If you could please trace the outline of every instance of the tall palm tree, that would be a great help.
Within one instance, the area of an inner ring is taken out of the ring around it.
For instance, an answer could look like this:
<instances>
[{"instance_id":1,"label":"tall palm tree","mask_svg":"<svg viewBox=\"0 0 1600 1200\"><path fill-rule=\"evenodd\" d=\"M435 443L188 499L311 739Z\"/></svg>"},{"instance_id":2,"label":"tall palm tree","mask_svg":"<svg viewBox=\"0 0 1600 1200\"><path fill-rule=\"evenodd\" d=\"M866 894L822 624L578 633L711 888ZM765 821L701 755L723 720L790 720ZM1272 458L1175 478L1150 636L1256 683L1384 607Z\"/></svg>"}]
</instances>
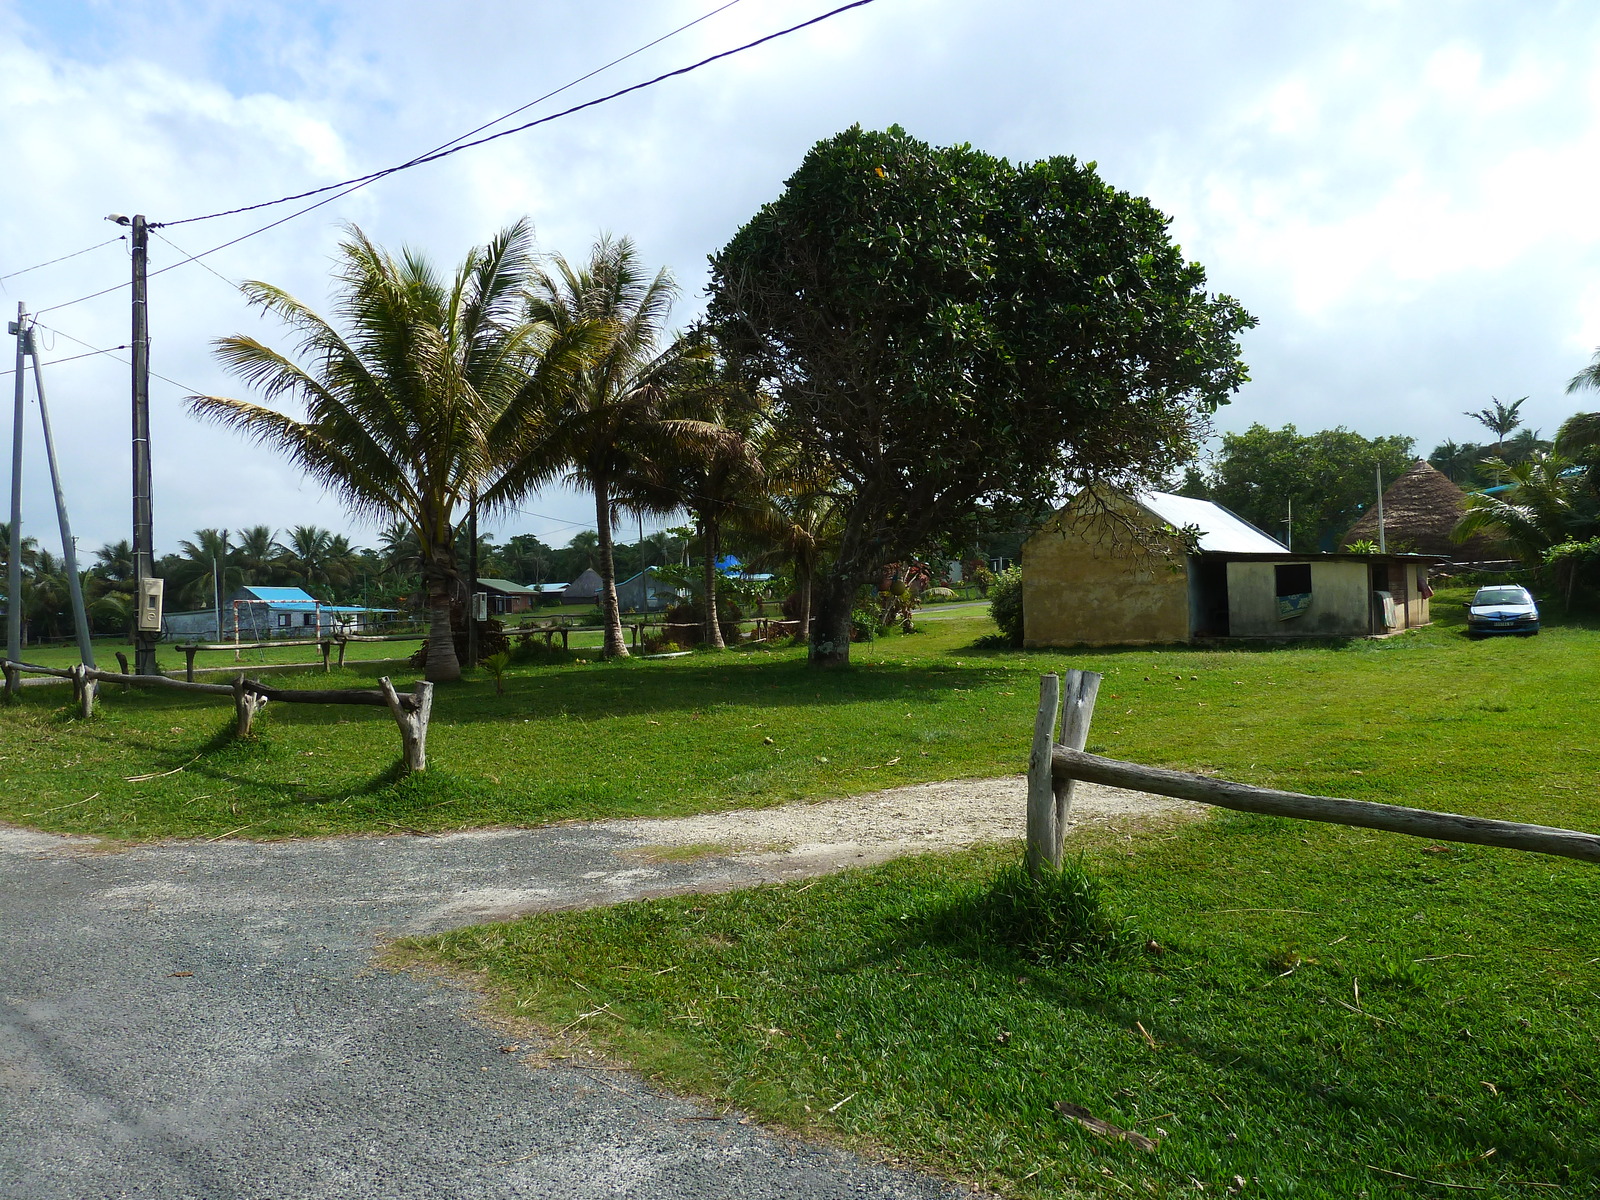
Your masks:
<instances>
[{"instance_id":1,"label":"tall palm tree","mask_svg":"<svg viewBox=\"0 0 1600 1200\"><path fill-rule=\"evenodd\" d=\"M500 503L560 476L593 491L596 511L596 565L602 580L601 605L605 629L603 654L627 657L617 601L613 525L620 498L643 461L698 433L701 423L669 416L672 385L687 363L703 358L706 350L697 342L680 338L659 346L677 288L665 268L649 276L629 239L603 238L594 246L587 262L575 266L559 255L552 256L549 268L535 271L529 291L527 318L561 332L594 329L589 363L571 374L545 414L545 427L527 440L520 463L484 498Z\"/></svg>"},{"instance_id":2,"label":"tall palm tree","mask_svg":"<svg viewBox=\"0 0 1600 1200\"><path fill-rule=\"evenodd\" d=\"M702 548L703 641L708 648L726 649L718 616L717 591L724 528L761 494L766 475L757 453L757 431L764 427L765 407L760 396L751 393L727 364L708 361L693 366L674 389L672 413L700 423L691 437L682 438L635 473L634 489L644 509L663 513L685 508L694 518Z\"/></svg>"},{"instance_id":3,"label":"tall palm tree","mask_svg":"<svg viewBox=\"0 0 1600 1200\"><path fill-rule=\"evenodd\" d=\"M212 607L219 593L226 594L241 581L239 569L234 562L228 543L228 531L216 529L196 530L193 540L180 540L179 545L184 560L183 569L174 582L177 591L184 601L198 607Z\"/></svg>"},{"instance_id":4,"label":"tall palm tree","mask_svg":"<svg viewBox=\"0 0 1600 1200\"><path fill-rule=\"evenodd\" d=\"M1587 413L1577 413L1567 419L1558 430L1555 442L1556 451L1586 467L1590 488L1600 496L1600 412ZM1597 354L1597 365L1600 365L1600 354Z\"/></svg>"},{"instance_id":5,"label":"tall palm tree","mask_svg":"<svg viewBox=\"0 0 1600 1200\"><path fill-rule=\"evenodd\" d=\"M1520 409L1528 398L1526 396L1508 404L1491 396L1492 406L1481 410L1462 413L1483 425L1497 436L1492 455L1500 458L1506 438L1520 426Z\"/></svg>"},{"instance_id":6,"label":"tall palm tree","mask_svg":"<svg viewBox=\"0 0 1600 1200\"><path fill-rule=\"evenodd\" d=\"M304 421L259 404L213 396L190 397L192 410L279 450L340 498L355 515L405 523L416 535L430 616L426 677L437 682L460 678L451 625L451 601L460 584L453 546L454 517L474 486L484 492L499 481L502 456L515 450L546 393L587 349L591 336L586 324L556 332L525 315L524 289L532 264L532 229L522 220L470 252L451 278L443 278L423 256L411 249L394 258L353 225L340 248L335 313L342 330L278 287L254 281L242 285L249 302L279 317L298 338L298 362L243 334L217 341L218 358L269 401L293 398L305 407Z\"/></svg>"},{"instance_id":7,"label":"tall palm tree","mask_svg":"<svg viewBox=\"0 0 1600 1200\"><path fill-rule=\"evenodd\" d=\"M1590 363L1576 374L1567 384L1566 390L1568 394L1585 389L1600 390L1600 348L1597 348Z\"/></svg>"},{"instance_id":8,"label":"tall palm tree","mask_svg":"<svg viewBox=\"0 0 1600 1200\"><path fill-rule=\"evenodd\" d=\"M241 585L258 585L271 583L278 578L282 551L276 540L276 532L267 526L260 525L234 531L236 542L235 559L240 571Z\"/></svg>"},{"instance_id":9,"label":"tall palm tree","mask_svg":"<svg viewBox=\"0 0 1600 1200\"><path fill-rule=\"evenodd\" d=\"M760 453L768 469L769 489L753 495L753 503L736 511L732 525L743 537L767 549L757 558L786 563L792 570L798 602L796 639L809 641L813 595L813 582L825 556L835 547L842 528L843 508L839 493L813 471L807 469L793 456L793 447L769 442Z\"/></svg>"},{"instance_id":10,"label":"tall palm tree","mask_svg":"<svg viewBox=\"0 0 1600 1200\"><path fill-rule=\"evenodd\" d=\"M106 579L117 582L133 580L135 573L135 567L131 541L124 539L117 542L105 544L94 552L96 561L94 569Z\"/></svg>"}]
</instances>

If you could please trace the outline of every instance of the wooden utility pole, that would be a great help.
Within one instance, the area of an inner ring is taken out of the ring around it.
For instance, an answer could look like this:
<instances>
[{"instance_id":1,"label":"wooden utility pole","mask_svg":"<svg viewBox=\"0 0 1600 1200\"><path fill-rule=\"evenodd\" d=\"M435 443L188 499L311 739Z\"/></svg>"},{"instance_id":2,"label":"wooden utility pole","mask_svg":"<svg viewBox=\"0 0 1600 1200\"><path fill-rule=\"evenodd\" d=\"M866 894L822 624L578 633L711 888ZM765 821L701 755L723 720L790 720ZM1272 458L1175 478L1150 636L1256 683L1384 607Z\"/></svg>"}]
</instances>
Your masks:
<instances>
[{"instance_id":1,"label":"wooden utility pole","mask_svg":"<svg viewBox=\"0 0 1600 1200\"><path fill-rule=\"evenodd\" d=\"M148 230L145 216L136 214L132 219L132 455L133 551L136 582L137 612L144 612L147 581L154 577L149 430L149 352L147 284ZM155 652L160 632L137 627L143 622L136 618L135 639L135 675L157 675Z\"/></svg>"}]
</instances>

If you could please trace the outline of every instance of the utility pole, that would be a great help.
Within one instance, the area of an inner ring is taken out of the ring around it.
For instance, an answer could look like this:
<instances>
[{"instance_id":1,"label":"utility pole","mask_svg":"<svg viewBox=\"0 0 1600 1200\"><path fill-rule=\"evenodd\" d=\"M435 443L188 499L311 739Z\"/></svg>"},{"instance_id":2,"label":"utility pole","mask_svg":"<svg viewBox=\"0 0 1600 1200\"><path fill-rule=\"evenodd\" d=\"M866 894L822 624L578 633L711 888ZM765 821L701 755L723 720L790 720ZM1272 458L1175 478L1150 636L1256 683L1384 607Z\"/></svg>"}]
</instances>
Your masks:
<instances>
[{"instance_id":1,"label":"utility pole","mask_svg":"<svg viewBox=\"0 0 1600 1200\"><path fill-rule=\"evenodd\" d=\"M96 666L77 562L75 540L72 535L54 444L37 345L31 327L22 338L32 359L46 455L53 488L76 635L82 663L90 667Z\"/></svg>"},{"instance_id":2,"label":"utility pole","mask_svg":"<svg viewBox=\"0 0 1600 1200\"><path fill-rule=\"evenodd\" d=\"M1381 465L1375 469L1377 497L1376 507L1377 511L1378 547L1380 554L1387 554L1383 499L1383 485Z\"/></svg>"},{"instance_id":3,"label":"utility pole","mask_svg":"<svg viewBox=\"0 0 1600 1200\"><path fill-rule=\"evenodd\" d=\"M1293 529L1292 522L1293 518L1292 513L1292 497L1287 500L1288 509L1287 507L1286 532L1285 545L1292 553L1292 541Z\"/></svg>"},{"instance_id":4,"label":"utility pole","mask_svg":"<svg viewBox=\"0 0 1600 1200\"><path fill-rule=\"evenodd\" d=\"M149 428L149 348L147 290L148 224L143 214L132 217L132 455L133 548L136 582L135 673L145 675L157 674L155 651L160 631L143 628L149 587L154 575Z\"/></svg>"},{"instance_id":5,"label":"utility pole","mask_svg":"<svg viewBox=\"0 0 1600 1200\"><path fill-rule=\"evenodd\" d=\"M24 419L26 312L24 303L18 301L17 320L8 327L17 339L15 374L15 402L12 450L11 507L8 554L7 595L7 659L14 661L21 660L21 629L22 611L21 566L22 533L21 511ZM13 673L7 680L7 701L14 698L9 685L16 677Z\"/></svg>"},{"instance_id":6,"label":"utility pole","mask_svg":"<svg viewBox=\"0 0 1600 1200\"><path fill-rule=\"evenodd\" d=\"M467 670L475 669L478 664L478 635L476 611L477 605L479 561L478 557L477 504L477 490L475 484L470 492L468 521L469 543L469 571L470 581L466 616Z\"/></svg>"}]
</instances>

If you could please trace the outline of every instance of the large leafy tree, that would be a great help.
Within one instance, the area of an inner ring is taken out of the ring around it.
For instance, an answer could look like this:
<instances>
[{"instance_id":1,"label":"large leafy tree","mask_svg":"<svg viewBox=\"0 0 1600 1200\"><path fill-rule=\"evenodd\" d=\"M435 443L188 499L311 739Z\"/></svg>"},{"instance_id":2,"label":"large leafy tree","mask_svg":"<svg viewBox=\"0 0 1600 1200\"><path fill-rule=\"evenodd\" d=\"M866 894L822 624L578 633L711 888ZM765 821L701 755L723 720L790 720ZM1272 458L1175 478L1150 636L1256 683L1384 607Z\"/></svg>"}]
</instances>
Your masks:
<instances>
[{"instance_id":1,"label":"large leafy tree","mask_svg":"<svg viewBox=\"0 0 1600 1200\"><path fill-rule=\"evenodd\" d=\"M603 238L595 244L587 261L575 264L558 255L534 273L528 292L527 319L568 336L588 329L589 357L581 368L570 373L539 415L538 427L523 438L524 451L517 464L486 496L500 503L562 476L593 492L596 514L594 569L600 574L605 656L627 657L616 592L616 563L613 533L617 507L628 498L631 479L655 456L673 453L686 440L698 436L700 423L671 415L673 388L685 365L703 355L697 344L681 338L662 343L676 287L665 268L652 274L644 267L631 240Z\"/></svg>"},{"instance_id":2,"label":"large leafy tree","mask_svg":"<svg viewBox=\"0 0 1600 1200\"><path fill-rule=\"evenodd\" d=\"M897 128L872 133L855 127L814 147L784 188L712 260L710 313L723 344L748 363L776 400L775 418L825 475L837 481L844 512L838 549L819 581L810 660L821 665L847 663L850 613L857 589L882 565L914 551L984 498L1051 495L1090 477L1129 480L1172 469L1190 456L1203 419L1247 378L1235 336L1255 322L1232 298L1206 294L1204 271L1170 242L1167 218L1149 203L1102 182L1093 166L1064 156L1018 166L965 146L932 148Z\"/></svg>"},{"instance_id":3,"label":"large leafy tree","mask_svg":"<svg viewBox=\"0 0 1600 1200\"><path fill-rule=\"evenodd\" d=\"M1289 510L1293 510L1293 548L1299 550L1338 549L1337 541L1376 499L1376 472L1381 469L1386 486L1414 464L1413 439L1402 436L1366 437L1342 427L1302 435L1292 424L1275 431L1257 423L1242 433L1225 435L1208 480L1207 496L1283 541Z\"/></svg>"},{"instance_id":4,"label":"large leafy tree","mask_svg":"<svg viewBox=\"0 0 1600 1200\"><path fill-rule=\"evenodd\" d=\"M243 285L249 302L280 318L299 340L292 358L245 334L224 338L216 344L219 359L268 400L296 400L305 407L304 420L255 403L214 396L191 397L192 409L277 449L342 499L355 514L405 524L416 536L430 616L426 672L430 680L451 680L461 674L451 634L451 601L461 589L454 549L454 521L473 487L485 492L500 482L502 465L514 454L549 386L588 348L586 327L556 332L526 317L524 291L532 266L532 233L521 221L470 252L452 277L443 277L416 251L390 256L354 227L339 251L337 326L279 288L258 281Z\"/></svg>"}]
</instances>

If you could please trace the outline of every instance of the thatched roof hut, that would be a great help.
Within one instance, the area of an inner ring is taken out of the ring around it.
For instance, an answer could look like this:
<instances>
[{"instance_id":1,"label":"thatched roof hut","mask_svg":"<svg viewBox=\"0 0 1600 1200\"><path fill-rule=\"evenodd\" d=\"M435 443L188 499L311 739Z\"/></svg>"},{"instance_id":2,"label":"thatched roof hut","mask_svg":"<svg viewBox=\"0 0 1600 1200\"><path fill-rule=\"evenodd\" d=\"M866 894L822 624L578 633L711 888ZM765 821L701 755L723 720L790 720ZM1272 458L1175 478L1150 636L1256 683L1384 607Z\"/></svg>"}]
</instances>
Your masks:
<instances>
[{"instance_id":1,"label":"thatched roof hut","mask_svg":"<svg viewBox=\"0 0 1600 1200\"><path fill-rule=\"evenodd\" d=\"M1466 495L1454 482L1421 458L1385 490L1383 497L1385 536L1388 551L1446 555L1457 560L1489 559L1504 555L1492 539L1477 534L1465 543L1456 542L1451 535L1466 509ZM1358 541L1378 542L1378 512L1375 504L1346 532L1340 544L1346 546Z\"/></svg>"}]
</instances>

